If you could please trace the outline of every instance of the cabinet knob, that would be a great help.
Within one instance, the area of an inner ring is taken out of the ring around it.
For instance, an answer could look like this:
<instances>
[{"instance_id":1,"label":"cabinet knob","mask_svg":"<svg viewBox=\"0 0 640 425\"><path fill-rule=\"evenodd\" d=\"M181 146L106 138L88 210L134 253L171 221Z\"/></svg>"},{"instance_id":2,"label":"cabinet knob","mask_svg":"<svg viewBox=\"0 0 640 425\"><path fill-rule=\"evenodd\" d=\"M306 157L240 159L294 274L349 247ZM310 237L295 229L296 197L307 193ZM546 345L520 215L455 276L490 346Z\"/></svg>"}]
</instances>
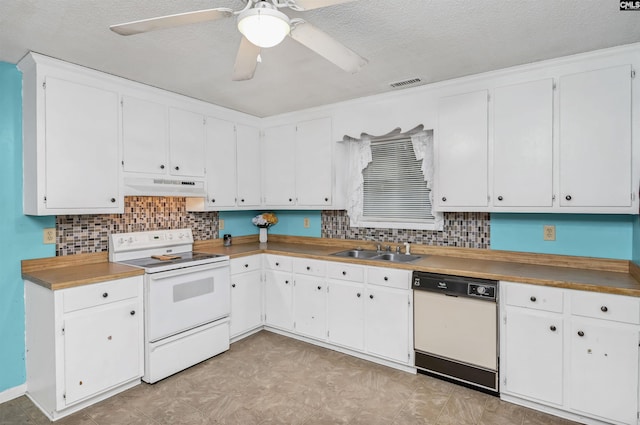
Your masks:
<instances>
[{"instance_id":1,"label":"cabinet knob","mask_svg":"<svg viewBox=\"0 0 640 425\"><path fill-rule=\"evenodd\" d=\"M372 294L370 294L369 298L372 299L374 299L374 295Z\"/></svg>"},{"instance_id":2,"label":"cabinet knob","mask_svg":"<svg viewBox=\"0 0 640 425\"><path fill-rule=\"evenodd\" d=\"M531 302L536 302L537 300L537 298L535 296L531 296L530 299Z\"/></svg>"},{"instance_id":3,"label":"cabinet knob","mask_svg":"<svg viewBox=\"0 0 640 425\"><path fill-rule=\"evenodd\" d=\"M605 306L601 306L601 308L600 308L602 312L607 312L608 310L609 309Z\"/></svg>"},{"instance_id":4,"label":"cabinet knob","mask_svg":"<svg viewBox=\"0 0 640 425\"><path fill-rule=\"evenodd\" d=\"M137 313L135 312L137 311L133 310L131 312L130 310L130 315L133 316Z\"/></svg>"},{"instance_id":5,"label":"cabinet knob","mask_svg":"<svg viewBox=\"0 0 640 425\"><path fill-rule=\"evenodd\" d=\"M345 276L346 276L347 272L346 271L342 271L342 275Z\"/></svg>"},{"instance_id":6,"label":"cabinet knob","mask_svg":"<svg viewBox=\"0 0 640 425\"><path fill-rule=\"evenodd\" d=\"M329 198L327 197L325 197L324 200L326 202L328 202Z\"/></svg>"},{"instance_id":7,"label":"cabinet knob","mask_svg":"<svg viewBox=\"0 0 640 425\"><path fill-rule=\"evenodd\" d=\"M279 262L276 262L275 265L278 266L279 266Z\"/></svg>"},{"instance_id":8,"label":"cabinet knob","mask_svg":"<svg viewBox=\"0 0 640 425\"><path fill-rule=\"evenodd\" d=\"M323 288L321 286L317 286L317 289L320 290Z\"/></svg>"},{"instance_id":9,"label":"cabinet knob","mask_svg":"<svg viewBox=\"0 0 640 425\"><path fill-rule=\"evenodd\" d=\"M583 331L579 331L577 332L578 336L582 337L584 336L584 332Z\"/></svg>"},{"instance_id":10,"label":"cabinet knob","mask_svg":"<svg viewBox=\"0 0 640 425\"><path fill-rule=\"evenodd\" d=\"M102 294L103 299L104 298L107 298L108 297L108 293L106 292Z\"/></svg>"},{"instance_id":11,"label":"cabinet knob","mask_svg":"<svg viewBox=\"0 0 640 425\"><path fill-rule=\"evenodd\" d=\"M233 289L234 288L236 287L236 286L235 282L234 284L231 285Z\"/></svg>"},{"instance_id":12,"label":"cabinet knob","mask_svg":"<svg viewBox=\"0 0 640 425\"><path fill-rule=\"evenodd\" d=\"M249 267L249 264L244 264L244 267L247 268Z\"/></svg>"},{"instance_id":13,"label":"cabinet knob","mask_svg":"<svg viewBox=\"0 0 640 425\"><path fill-rule=\"evenodd\" d=\"M165 165L163 164L161 164L160 167L160 169L165 169Z\"/></svg>"},{"instance_id":14,"label":"cabinet knob","mask_svg":"<svg viewBox=\"0 0 640 425\"><path fill-rule=\"evenodd\" d=\"M175 166L174 169L177 171L180 169L179 166Z\"/></svg>"},{"instance_id":15,"label":"cabinet knob","mask_svg":"<svg viewBox=\"0 0 640 425\"><path fill-rule=\"evenodd\" d=\"M246 201L243 199L241 199L241 202L243 203Z\"/></svg>"},{"instance_id":16,"label":"cabinet knob","mask_svg":"<svg viewBox=\"0 0 640 425\"><path fill-rule=\"evenodd\" d=\"M572 196L570 195L566 195L565 198L568 202L569 201L572 199Z\"/></svg>"},{"instance_id":17,"label":"cabinet knob","mask_svg":"<svg viewBox=\"0 0 640 425\"><path fill-rule=\"evenodd\" d=\"M556 330L556 326L552 325L551 324L550 329L551 331L555 332Z\"/></svg>"},{"instance_id":18,"label":"cabinet knob","mask_svg":"<svg viewBox=\"0 0 640 425\"><path fill-rule=\"evenodd\" d=\"M116 199L114 198L112 198L110 199L111 203L115 203L116 201Z\"/></svg>"},{"instance_id":19,"label":"cabinet knob","mask_svg":"<svg viewBox=\"0 0 640 425\"><path fill-rule=\"evenodd\" d=\"M307 266L306 269L308 271L311 269L310 266Z\"/></svg>"},{"instance_id":20,"label":"cabinet knob","mask_svg":"<svg viewBox=\"0 0 640 425\"><path fill-rule=\"evenodd\" d=\"M79 381L79 384L80 386L83 385L83 381Z\"/></svg>"},{"instance_id":21,"label":"cabinet knob","mask_svg":"<svg viewBox=\"0 0 640 425\"><path fill-rule=\"evenodd\" d=\"M286 279L285 284L289 284L289 280L287 280Z\"/></svg>"},{"instance_id":22,"label":"cabinet knob","mask_svg":"<svg viewBox=\"0 0 640 425\"><path fill-rule=\"evenodd\" d=\"M383 280L386 281L388 281L390 279L386 276L384 276Z\"/></svg>"},{"instance_id":23,"label":"cabinet knob","mask_svg":"<svg viewBox=\"0 0 640 425\"><path fill-rule=\"evenodd\" d=\"M500 201L504 200L503 199L503 197L502 196L498 196L497 200L498 199Z\"/></svg>"},{"instance_id":24,"label":"cabinet knob","mask_svg":"<svg viewBox=\"0 0 640 425\"><path fill-rule=\"evenodd\" d=\"M292 202L292 198L287 199L290 201L288 202Z\"/></svg>"},{"instance_id":25,"label":"cabinet knob","mask_svg":"<svg viewBox=\"0 0 640 425\"><path fill-rule=\"evenodd\" d=\"M446 197L442 197L442 202L446 202L447 198Z\"/></svg>"},{"instance_id":26,"label":"cabinet knob","mask_svg":"<svg viewBox=\"0 0 640 425\"><path fill-rule=\"evenodd\" d=\"M357 293L357 297L360 298L361 297L361 293Z\"/></svg>"},{"instance_id":27,"label":"cabinet knob","mask_svg":"<svg viewBox=\"0 0 640 425\"><path fill-rule=\"evenodd\" d=\"M216 200L215 199L211 199L211 202L214 203L215 203Z\"/></svg>"}]
</instances>

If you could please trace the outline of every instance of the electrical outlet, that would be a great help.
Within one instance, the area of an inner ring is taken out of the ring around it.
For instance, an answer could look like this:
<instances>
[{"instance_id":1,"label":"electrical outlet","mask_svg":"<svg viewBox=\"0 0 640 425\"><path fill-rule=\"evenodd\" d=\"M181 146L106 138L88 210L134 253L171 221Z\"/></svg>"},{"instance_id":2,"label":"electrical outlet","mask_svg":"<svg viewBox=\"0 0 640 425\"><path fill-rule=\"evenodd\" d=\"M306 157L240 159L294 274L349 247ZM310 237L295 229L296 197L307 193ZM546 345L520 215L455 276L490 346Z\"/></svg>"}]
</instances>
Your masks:
<instances>
[{"instance_id":1,"label":"electrical outlet","mask_svg":"<svg viewBox=\"0 0 640 425\"><path fill-rule=\"evenodd\" d=\"M303 221L304 225L303 223L304 228L308 228L310 227L310 223L309 218L305 217Z\"/></svg>"},{"instance_id":2,"label":"electrical outlet","mask_svg":"<svg viewBox=\"0 0 640 425\"><path fill-rule=\"evenodd\" d=\"M555 241L556 239L556 230L555 225L547 225L543 226L543 240L548 241Z\"/></svg>"},{"instance_id":3,"label":"electrical outlet","mask_svg":"<svg viewBox=\"0 0 640 425\"><path fill-rule=\"evenodd\" d=\"M56 229L54 228L45 228L43 234L43 243L46 244L55 244L56 242Z\"/></svg>"},{"instance_id":4,"label":"electrical outlet","mask_svg":"<svg viewBox=\"0 0 640 425\"><path fill-rule=\"evenodd\" d=\"M225 220L221 219L219 221L219 230L224 230L224 221Z\"/></svg>"}]
</instances>

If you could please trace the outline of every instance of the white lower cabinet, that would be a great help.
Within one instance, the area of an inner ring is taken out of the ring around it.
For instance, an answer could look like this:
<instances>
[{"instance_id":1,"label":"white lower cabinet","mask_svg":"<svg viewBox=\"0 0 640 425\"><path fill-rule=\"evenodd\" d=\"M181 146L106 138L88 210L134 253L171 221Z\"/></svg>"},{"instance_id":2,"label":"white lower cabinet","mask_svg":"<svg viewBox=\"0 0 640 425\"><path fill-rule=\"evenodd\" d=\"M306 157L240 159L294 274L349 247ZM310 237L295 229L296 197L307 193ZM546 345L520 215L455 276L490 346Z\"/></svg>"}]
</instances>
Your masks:
<instances>
[{"instance_id":1,"label":"white lower cabinet","mask_svg":"<svg viewBox=\"0 0 640 425\"><path fill-rule=\"evenodd\" d=\"M25 281L27 394L51 419L60 418L139 383L143 372L143 323L142 276L53 291L31 282Z\"/></svg>"},{"instance_id":2,"label":"white lower cabinet","mask_svg":"<svg viewBox=\"0 0 640 425\"><path fill-rule=\"evenodd\" d=\"M324 278L305 276L296 276L294 290L294 315L295 331L300 334L313 338L320 339L325 339L327 326L326 321L327 317L326 304L327 306L326 293L326 286Z\"/></svg>"},{"instance_id":3,"label":"white lower cabinet","mask_svg":"<svg viewBox=\"0 0 640 425\"><path fill-rule=\"evenodd\" d=\"M262 281L261 254L252 256L233 259L231 261L231 302L230 335L232 339L243 335L247 335L252 331L258 329L262 326L263 308L262 310L263 300Z\"/></svg>"},{"instance_id":4,"label":"white lower cabinet","mask_svg":"<svg viewBox=\"0 0 640 425\"><path fill-rule=\"evenodd\" d=\"M364 304L365 296L364 283L330 280L328 283L329 287L328 300L328 338L329 342L352 349L360 351L364 351Z\"/></svg>"},{"instance_id":5,"label":"white lower cabinet","mask_svg":"<svg viewBox=\"0 0 640 425\"><path fill-rule=\"evenodd\" d=\"M640 298L505 282L500 282L502 301L501 316L501 395L504 399L561 415L589 424L611 423L616 424L638 424L640 316Z\"/></svg>"},{"instance_id":6,"label":"white lower cabinet","mask_svg":"<svg viewBox=\"0 0 640 425\"><path fill-rule=\"evenodd\" d=\"M368 285L365 300L365 331L366 351L371 354L402 362L408 362L410 358L409 340L410 300L410 291ZM410 281L408 275L406 281Z\"/></svg>"},{"instance_id":7,"label":"white lower cabinet","mask_svg":"<svg viewBox=\"0 0 640 425\"><path fill-rule=\"evenodd\" d=\"M293 278L291 268L291 259L283 256L265 255L264 259L265 271L265 325L288 331L293 331Z\"/></svg>"}]
</instances>

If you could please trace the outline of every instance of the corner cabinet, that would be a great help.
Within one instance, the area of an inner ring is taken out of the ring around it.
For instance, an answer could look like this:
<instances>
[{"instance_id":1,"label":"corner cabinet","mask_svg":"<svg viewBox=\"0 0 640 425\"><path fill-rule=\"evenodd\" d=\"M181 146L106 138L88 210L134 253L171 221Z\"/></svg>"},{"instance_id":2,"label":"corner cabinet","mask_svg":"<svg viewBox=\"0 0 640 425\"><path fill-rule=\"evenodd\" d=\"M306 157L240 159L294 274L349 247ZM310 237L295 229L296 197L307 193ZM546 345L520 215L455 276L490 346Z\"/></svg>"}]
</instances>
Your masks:
<instances>
[{"instance_id":1,"label":"corner cabinet","mask_svg":"<svg viewBox=\"0 0 640 425\"><path fill-rule=\"evenodd\" d=\"M53 291L31 282L25 281L27 394L50 419L58 419L139 383L143 372L143 322L142 275L112 281Z\"/></svg>"},{"instance_id":2,"label":"corner cabinet","mask_svg":"<svg viewBox=\"0 0 640 425\"><path fill-rule=\"evenodd\" d=\"M640 298L625 296L545 287L500 281L501 296L504 301L501 307L501 399L590 424L611 423L625 425L637 425L639 386Z\"/></svg>"},{"instance_id":3,"label":"corner cabinet","mask_svg":"<svg viewBox=\"0 0 640 425\"><path fill-rule=\"evenodd\" d=\"M438 124L435 140L436 181L434 185L436 209L440 211L465 211L484 210L488 205L488 90L479 91L440 98L438 105Z\"/></svg>"},{"instance_id":4,"label":"corner cabinet","mask_svg":"<svg viewBox=\"0 0 640 425\"><path fill-rule=\"evenodd\" d=\"M25 57L18 65L23 74L24 196L24 213L30 215L82 214L93 213L121 213L123 209L123 197L121 193L119 154L120 128L119 95L116 89L96 79L77 74L70 70L50 67L44 57L32 54Z\"/></svg>"}]
</instances>

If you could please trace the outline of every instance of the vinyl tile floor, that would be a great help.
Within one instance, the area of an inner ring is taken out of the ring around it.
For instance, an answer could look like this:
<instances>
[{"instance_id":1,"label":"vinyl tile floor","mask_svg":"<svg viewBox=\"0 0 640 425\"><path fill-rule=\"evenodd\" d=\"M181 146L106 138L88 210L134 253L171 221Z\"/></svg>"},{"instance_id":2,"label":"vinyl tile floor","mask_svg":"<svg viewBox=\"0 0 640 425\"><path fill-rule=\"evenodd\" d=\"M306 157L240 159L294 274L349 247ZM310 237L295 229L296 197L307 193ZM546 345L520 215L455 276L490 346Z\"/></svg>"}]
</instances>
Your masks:
<instances>
[{"instance_id":1,"label":"vinyl tile floor","mask_svg":"<svg viewBox=\"0 0 640 425\"><path fill-rule=\"evenodd\" d=\"M412 425L416 424L437 425L568 425L576 423L501 401L495 397L423 375L413 375L269 332L262 331L231 345L229 351L152 385L144 383L111 398L57 421L57 425L216 425L229 424L246 425L295 424ZM48 420L26 396L0 404L0 425L49 424Z\"/></svg>"}]
</instances>

